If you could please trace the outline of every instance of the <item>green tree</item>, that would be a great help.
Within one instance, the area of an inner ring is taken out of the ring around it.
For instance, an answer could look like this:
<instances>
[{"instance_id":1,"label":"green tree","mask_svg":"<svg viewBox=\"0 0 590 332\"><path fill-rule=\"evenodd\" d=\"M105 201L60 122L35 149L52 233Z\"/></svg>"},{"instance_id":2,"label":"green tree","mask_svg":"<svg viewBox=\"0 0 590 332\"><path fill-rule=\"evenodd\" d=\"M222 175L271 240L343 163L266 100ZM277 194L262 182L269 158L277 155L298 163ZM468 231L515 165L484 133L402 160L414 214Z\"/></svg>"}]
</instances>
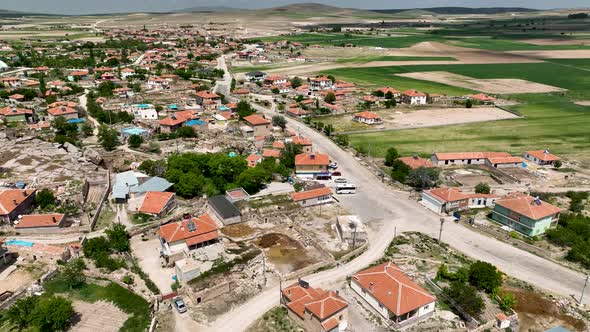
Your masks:
<instances>
[{"instance_id":1,"label":"green tree","mask_svg":"<svg viewBox=\"0 0 590 332\"><path fill-rule=\"evenodd\" d=\"M302 153L302 148L300 145L289 143L285 143L285 146L281 154L280 159L280 163L284 165L286 167L292 170L295 166L295 156Z\"/></svg>"},{"instance_id":2,"label":"green tree","mask_svg":"<svg viewBox=\"0 0 590 332\"><path fill-rule=\"evenodd\" d=\"M489 184L485 183L478 183L475 188L475 193L482 194L490 194L491 189L490 188Z\"/></svg>"},{"instance_id":3,"label":"green tree","mask_svg":"<svg viewBox=\"0 0 590 332\"><path fill-rule=\"evenodd\" d=\"M513 308L517 305L517 300L513 293L504 293L500 295L500 298L499 305L502 310L506 312Z\"/></svg>"},{"instance_id":4,"label":"green tree","mask_svg":"<svg viewBox=\"0 0 590 332\"><path fill-rule=\"evenodd\" d=\"M162 160L146 160L142 162L138 168L138 170L139 170L145 173L150 176L158 176L163 177L166 172L167 168L167 164L165 160L161 159Z\"/></svg>"},{"instance_id":5,"label":"green tree","mask_svg":"<svg viewBox=\"0 0 590 332\"><path fill-rule=\"evenodd\" d=\"M39 300L38 296L29 296L18 300L7 310L6 315L7 319L20 330L27 328L31 324L32 318L32 314L36 307Z\"/></svg>"},{"instance_id":6,"label":"green tree","mask_svg":"<svg viewBox=\"0 0 590 332\"><path fill-rule=\"evenodd\" d=\"M295 89L299 87L303 84L303 82L301 78L296 76L297 77L293 77L290 81L291 84L293 89Z\"/></svg>"},{"instance_id":7,"label":"green tree","mask_svg":"<svg viewBox=\"0 0 590 332\"><path fill-rule=\"evenodd\" d=\"M247 101L243 100L241 100L237 105L237 112L239 116L240 120L246 117L255 113L255 111Z\"/></svg>"},{"instance_id":8,"label":"green tree","mask_svg":"<svg viewBox=\"0 0 590 332\"><path fill-rule=\"evenodd\" d=\"M562 167L563 164L561 160L556 160L553 165L555 169L556 167L557 169Z\"/></svg>"},{"instance_id":9,"label":"green tree","mask_svg":"<svg viewBox=\"0 0 590 332\"><path fill-rule=\"evenodd\" d=\"M465 103L465 107L468 108L472 108L473 104L473 101L470 99L468 99Z\"/></svg>"},{"instance_id":10,"label":"green tree","mask_svg":"<svg viewBox=\"0 0 590 332\"><path fill-rule=\"evenodd\" d=\"M82 127L82 129L81 130L84 135L88 137L93 135L93 131L94 133L92 126L91 126L87 123L85 123Z\"/></svg>"},{"instance_id":11,"label":"green tree","mask_svg":"<svg viewBox=\"0 0 590 332\"><path fill-rule=\"evenodd\" d=\"M52 208L55 206L56 200L54 195L52 191L46 188L41 190L35 195L35 205L43 210Z\"/></svg>"},{"instance_id":12,"label":"green tree","mask_svg":"<svg viewBox=\"0 0 590 332\"><path fill-rule=\"evenodd\" d=\"M393 91L389 91L384 95L385 99L389 100L393 100L394 104L395 103L394 96L392 92ZM395 104L394 105L395 107Z\"/></svg>"},{"instance_id":13,"label":"green tree","mask_svg":"<svg viewBox=\"0 0 590 332\"><path fill-rule=\"evenodd\" d=\"M195 137L196 135L195 130L190 126L183 126L178 129L175 132L178 137L186 138Z\"/></svg>"},{"instance_id":14,"label":"green tree","mask_svg":"<svg viewBox=\"0 0 590 332\"><path fill-rule=\"evenodd\" d=\"M469 271L469 280L470 284L479 289L481 289L490 294L495 294L498 290L502 283L502 276L501 272L496 269L496 267L489 263L481 261L477 261L470 266Z\"/></svg>"},{"instance_id":15,"label":"green tree","mask_svg":"<svg viewBox=\"0 0 590 332\"><path fill-rule=\"evenodd\" d=\"M440 170L435 168L431 168L419 167L419 168L411 170L409 174L408 173L407 183L412 186L416 188L424 189L434 187L437 183L439 179L440 174Z\"/></svg>"},{"instance_id":16,"label":"green tree","mask_svg":"<svg viewBox=\"0 0 590 332\"><path fill-rule=\"evenodd\" d=\"M86 267L85 263L81 258L77 258L69 261L60 267L60 278L71 288L69 289L75 288L83 284L85 280L85 275L84 277L83 271Z\"/></svg>"},{"instance_id":17,"label":"green tree","mask_svg":"<svg viewBox=\"0 0 590 332\"><path fill-rule=\"evenodd\" d=\"M65 331L69 327L72 317L75 313L71 301L61 297L55 296L51 296L47 297L41 297L34 310L32 313L32 325L36 327L40 331Z\"/></svg>"},{"instance_id":18,"label":"green tree","mask_svg":"<svg viewBox=\"0 0 590 332\"><path fill-rule=\"evenodd\" d=\"M129 147L134 148L139 148L144 141L142 137L140 135L132 134L128 139L128 143Z\"/></svg>"},{"instance_id":19,"label":"green tree","mask_svg":"<svg viewBox=\"0 0 590 332\"><path fill-rule=\"evenodd\" d=\"M254 194L263 188L265 182L270 181L270 174L261 167L257 167L249 168L240 174L237 179L237 184L250 194Z\"/></svg>"},{"instance_id":20,"label":"green tree","mask_svg":"<svg viewBox=\"0 0 590 332\"><path fill-rule=\"evenodd\" d=\"M231 88L230 86L231 91L234 91L236 88L236 82L235 78L232 78L231 83Z\"/></svg>"},{"instance_id":21,"label":"green tree","mask_svg":"<svg viewBox=\"0 0 590 332\"><path fill-rule=\"evenodd\" d=\"M89 239L84 243L83 250L84 256L95 259L102 255L107 255L110 250L110 244L106 237L101 236Z\"/></svg>"},{"instance_id":22,"label":"green tree","mask_svg":"<svg viewBox=\"0 0 590 332\"><path fill-rule=\"evenodd\" d=\"M467 284L462 283L459 281L455 281L450 284L450 287L446 287L443 289L443 293L454 301L458 305L467 313L471 316L475 318L479 317L483 311L485 307L484 303L481 297L477 292L475 288Z\"/></svg>"},{"instance_id":23,"label":"green tree","mask_svg":"<svg viewBox=\"0 0 590 332\"><path fill-rule=\"evenodd\" d=\"M395 180L401 183L405 183L409 174L411 170L411 168L400 160L396 159L392 162L391 168L392 166L391 173L391 177Z\"/></svg>"},{"instance_id":24,"label":"green tree","mask_svg":"<svg viewBox=\"0 0 590 332\"><path fill-rule=\"evenodd\" d=\"M99 127L98 140L99 142L104 149L108 151L111 151L120 144L116 130L109 128L107 125L103 124Z\"/></svg>"},{"instance_id":25,"label":"green tree","mask_svg":"<svg viewBox=\"0 0 590 332\"><path fill-rule=\"evenodd\" d=\"M324 126L323 130L325 135L327 136L331 136L331 135L334 131L334 126L332 124L328 124Z\"/></svg>"},{"instance_id":26,"label":"green tree","mask_svg":"<svg viewBox=\"0 0 590 332\"><path fill-rule=\"evenodd\" d=\"M175 190L178 195L182 197L189 198L195 197L201 194L205 185L205 179L203 175L191 173L182 174L182 172L180 172L179 180L175 183ZM175 172L179 170L171 170Z\"/></svg>"},{"instance_id":27,"label":"green tree","mask_svg":"<svg viewBox=\"0 0 590 332\"><path fill-rule=\"evenodd\" d=\"M324 102L331 104L335 102L336 101L336 97L334 93L332 92L328 92L325 97L324 100Z\"/></svg>"},{"instance_id":28,"label":"green tree","mask_svg":"<svg viewBox=\"0 0 590 332\"><path fill-rule=\"evenodd\" d=\"M104 97L109 97L113 95L112 91L115 89L115 84L111 81L103 81L98 85L97 90L98 95Z\"/></svg>"},{"instance_id":29,"label":"green tree","mask_svg":"<svg viewBox=\"0 0 590 332\"><path fill-rule=\"evenodd\" d=\"M283 130L285 129L287 125L287 121L283 116L279 115L274 115L272 118L272 122L273 126L275 126L279 127Z\"/></svg>"},{"instance_id":30,"label":"green tree","mask_svg":"<svg viewBox=\"0 0 590 332\"><path fill-rule=\"evenodd\" d=\"M376 90L372 92L371 95L378 97L384 97L385 95L383 91L379 90Z\"/></svg>"},{"instance_id":31,"label":"green tree","mask_svg":"<svg viewBox=\"0 0 590 332\"><path fill-rule=\"evenodd\" d=\"M332 139L339 145L345 147L349 146L349 137L346 135L337 135Z\"/></svg>"},{"instance_id":32,"label":"green tree","mask_svg":"<svg viewBox=\"0 0 590 332\"><path fill-rule=\"evenodd\" d=\"M127 252L130 250L129 235L125 228L126 228L124 224L118 223L114 223L111 227L106 229L105 232L107 236L109 243L110 248L118 252Z\"/></svg>"},{"instance_id":33,"label":"green tree","mask_svg":"<svg viewBox=\"0 0 590 332\"><path fill-rule=\"evenodd\" d=\"M384 163L387 166L392 166L394 161L395 160L399 158L400 156L396 148L392 147L390 147L386 152Z\"/></svg>"}]
</instances>

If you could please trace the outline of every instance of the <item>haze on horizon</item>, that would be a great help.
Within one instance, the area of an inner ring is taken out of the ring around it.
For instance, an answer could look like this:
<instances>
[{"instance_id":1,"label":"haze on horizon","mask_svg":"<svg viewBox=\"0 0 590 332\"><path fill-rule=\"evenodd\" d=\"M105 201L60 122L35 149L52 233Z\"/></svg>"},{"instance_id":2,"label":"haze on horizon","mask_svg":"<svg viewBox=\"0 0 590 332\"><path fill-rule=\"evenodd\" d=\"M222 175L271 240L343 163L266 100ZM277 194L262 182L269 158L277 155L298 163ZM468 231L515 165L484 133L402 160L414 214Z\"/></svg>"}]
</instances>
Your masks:
<instances>
[{"instance_id":1,"label":"haze on horizon","mask_svg":"<svg viewBox=\"0 0 590 332\"><path fill-rule=\"evenodd\" d=\"M39 13L64 14L89 14L139 12L165 12L197 7L225 7L251 9L267 8L290 4L311 2L342 7L366 9L398 9L454 6L465 7L522 7L540 9L569 8L579 8L590 7L588 0L564 0L560 1L550 0L477 0L466 1L462 0L423 0L418 5L412 2L396 0L366 0L361 3L357 0L311 0L305 1L283 0L218 0L214 1L206 0L104 0L100 1L88 0L3 0L0 9Z\"/></svg>"}]
</instances>

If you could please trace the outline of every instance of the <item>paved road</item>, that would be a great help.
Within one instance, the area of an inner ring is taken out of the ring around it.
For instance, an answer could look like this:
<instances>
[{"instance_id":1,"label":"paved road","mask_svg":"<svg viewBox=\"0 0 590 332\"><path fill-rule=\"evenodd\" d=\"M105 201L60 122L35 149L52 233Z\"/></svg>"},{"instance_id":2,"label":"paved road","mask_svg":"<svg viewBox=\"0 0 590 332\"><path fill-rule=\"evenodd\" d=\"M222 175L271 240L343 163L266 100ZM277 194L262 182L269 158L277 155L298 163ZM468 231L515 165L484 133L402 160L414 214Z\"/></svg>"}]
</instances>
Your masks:
<instances>
[{"instance_id":1,"label":"paved road","mask_svg":"<svg viewBox=\"0 0 590 332\"><path fill-rule=\"evenodd\" d=\"M382 183L355 159L353 155L341 149L330 140L296 121L288 118L288 125L297 132L312 139L319 152L328 153L333 160L337 160L342 174L358 186L357 194L338 197L342 204L366 221L371 221L371 230L369 234L369 248L363 255L344 265L306 277L313 285L329 287L381 257L396 232L418 231L434 237L438 236L440 222L439 217L408 198L407 193L395 191L390 187ZM525 281L547 291L564 296L575 294L579 295L586 276L497 240L472 231L468 228L448 221L444 226L443 241L470 257L490 262L509 275ZM215 321L208 328L212 331L243 331L253 322L265 312L278 304L278 285L266 290L239 307L235 308ZM272 112L258 105L252 105L260 112L272 115ZM590 297L586 296L586 304Z\"/></svg>"}]
</instances>

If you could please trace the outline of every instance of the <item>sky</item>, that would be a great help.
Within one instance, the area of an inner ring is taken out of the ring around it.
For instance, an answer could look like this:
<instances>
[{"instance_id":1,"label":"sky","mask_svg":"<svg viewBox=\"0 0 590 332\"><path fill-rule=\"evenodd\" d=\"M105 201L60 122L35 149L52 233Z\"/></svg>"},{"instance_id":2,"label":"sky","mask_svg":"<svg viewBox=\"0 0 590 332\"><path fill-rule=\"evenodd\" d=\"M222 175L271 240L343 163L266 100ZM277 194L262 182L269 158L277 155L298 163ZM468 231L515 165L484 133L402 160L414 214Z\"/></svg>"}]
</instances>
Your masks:
<instances>
[{"instance_id":1,"label":"sky","mask_svg":"<svg viewBox=\"0 0 590 332\"><path fill-rule=\"evenodd\" d=\"M351 8L378 9L398 9L422 7L440 7L451 6L474 7L522 7L542 9L565 8L575 8L590 7L590 0L472 0L468 1L462 0L423 0L418 3L405 0L315 0L298 1L292 0L177 0L48 0L0 0L0 9L42 13L67 14L87 14L148 11L153 12L170 11L192 7L214 7L223 6L237 8L265 8L284 5L292 3L313 2Z\"/></svg>"}]
</instances>

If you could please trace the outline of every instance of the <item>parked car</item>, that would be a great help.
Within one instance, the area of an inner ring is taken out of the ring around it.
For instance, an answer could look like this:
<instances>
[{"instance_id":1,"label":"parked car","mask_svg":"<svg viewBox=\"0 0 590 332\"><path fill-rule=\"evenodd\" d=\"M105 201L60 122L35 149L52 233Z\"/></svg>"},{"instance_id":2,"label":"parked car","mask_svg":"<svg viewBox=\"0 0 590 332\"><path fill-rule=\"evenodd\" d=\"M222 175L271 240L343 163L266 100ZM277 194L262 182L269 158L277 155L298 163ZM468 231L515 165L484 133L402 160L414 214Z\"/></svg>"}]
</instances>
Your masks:
<instances>
[{"instance_id":1,"label":"parked car","mask_svg":"<svg viewBox=\"0 0 590 332\"><path fill-rule=\"evenodd\" d=\"M175 307L179 313L183 313L187 311L187 308L185 303L181 297L178 297L173 300L173 302Z\"/></svg>"},{"instance_id":2,"label":"parked car","mask_svg":"<svg viewBox=\"0 0 590 332\"><path fill-rule=\"evenodd\" d=\"M345 178L337 178L333 181L336 183L347 183L347 179Z\"/></svg>"},{"instance_id":3,"label":"parked car","mask_svg":"<svg viewBox=\"0 0 590 332\"><path fill-rule=\"evenodd\" d=\"M337 171L333 172L332 171L331 176L340 176L342 175L341 172Z\"/></svg>"},{"instance_id":4,"label":"parked car","mask_svg":"<svg viewBox=\"0 0 590 332\"><path fill-rule=\"evenodd\" d=\"M333 162L329 163L328 167L332 169L336 169L338 167L338 163L336 162Z\"/></svg>"}]
</instances>

